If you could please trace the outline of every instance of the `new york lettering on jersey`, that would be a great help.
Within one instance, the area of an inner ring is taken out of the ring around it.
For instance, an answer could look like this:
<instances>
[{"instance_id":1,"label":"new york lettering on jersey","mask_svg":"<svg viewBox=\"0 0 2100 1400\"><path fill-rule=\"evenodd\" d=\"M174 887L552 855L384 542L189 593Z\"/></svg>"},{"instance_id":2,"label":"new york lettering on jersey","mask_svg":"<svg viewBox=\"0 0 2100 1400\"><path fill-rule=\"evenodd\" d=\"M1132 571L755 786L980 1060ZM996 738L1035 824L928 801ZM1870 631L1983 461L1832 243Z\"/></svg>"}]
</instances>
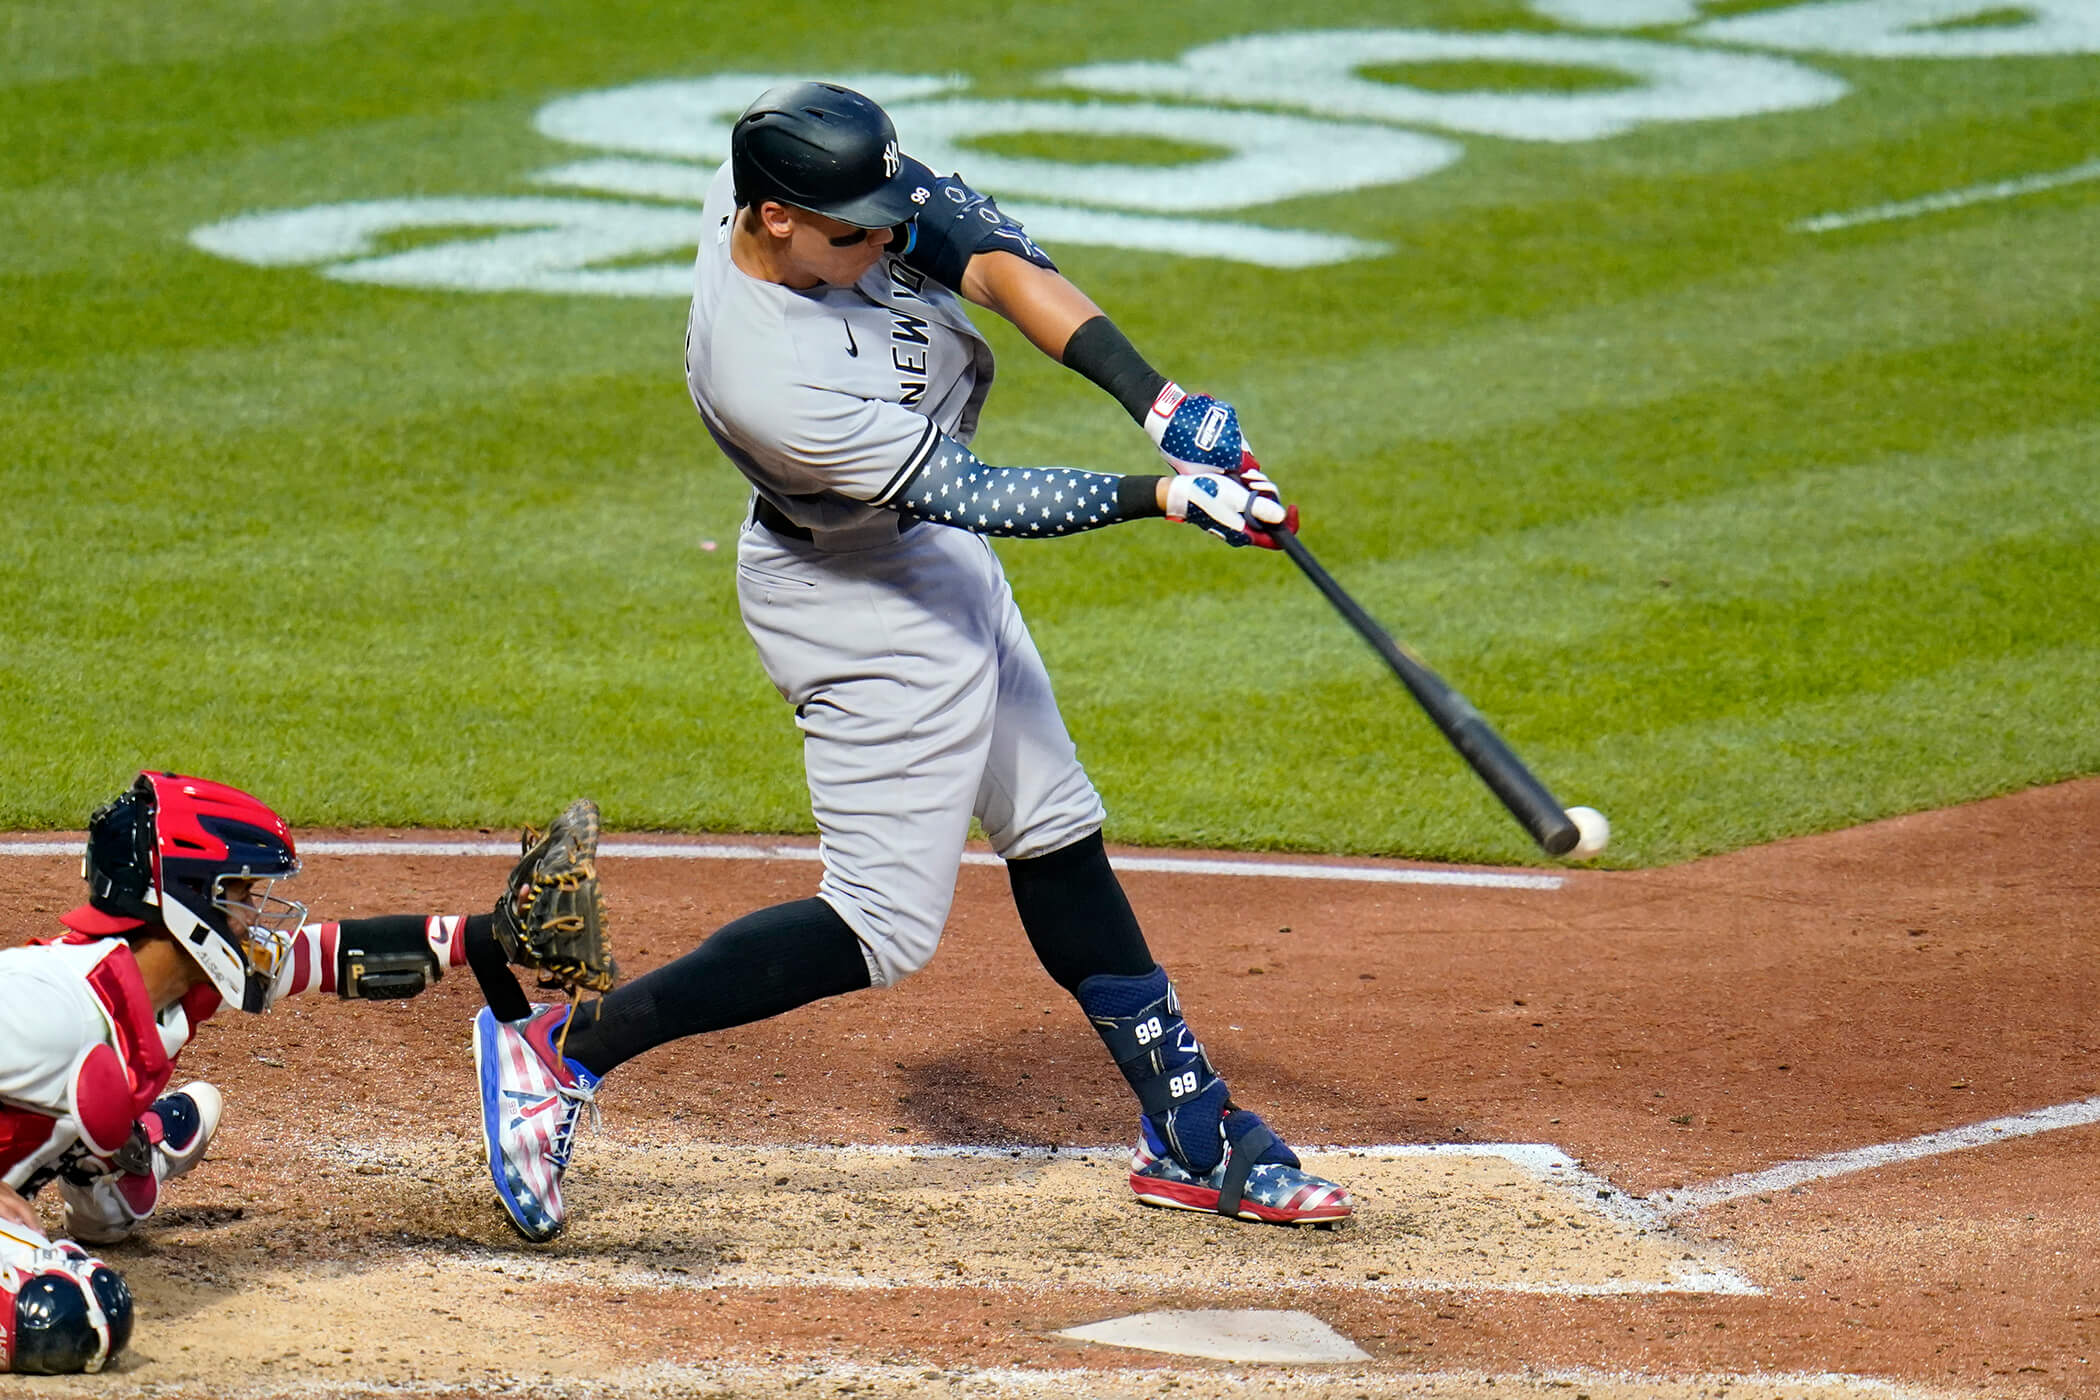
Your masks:
<instances>
[{"instance_id":1,"label":"new york lettering on jersey","mask_svg":"<svg viewBox=\"0 0 2100 1400\"><path fill-rule=\"evenodd\" d=\"M929 322L893 309L890 313L893 321L891 360L893 367L900 373L898 402L905 407L917 407L923 397L931 340L926 333Z\"/></svg>"}]
</instances>

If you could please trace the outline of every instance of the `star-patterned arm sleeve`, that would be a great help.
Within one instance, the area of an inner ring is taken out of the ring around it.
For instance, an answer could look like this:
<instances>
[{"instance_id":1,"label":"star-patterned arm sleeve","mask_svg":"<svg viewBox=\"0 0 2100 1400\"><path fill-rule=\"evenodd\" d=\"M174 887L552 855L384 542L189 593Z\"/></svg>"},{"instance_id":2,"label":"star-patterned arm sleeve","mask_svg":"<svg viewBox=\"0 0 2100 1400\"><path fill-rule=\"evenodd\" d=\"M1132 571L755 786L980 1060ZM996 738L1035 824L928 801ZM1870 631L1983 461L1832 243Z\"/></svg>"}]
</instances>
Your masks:
<instances>
[{"instance_id":1,"label":"star-patterned arm sleeve","mask_svg":"<svg viewBox=\"0 0 2100 1400\"><path fill-rule=\"evenodd\" d=\"M1157 501L1158 476L1128 476L1059 467L996 467L980 461L966 446L943 435L926 461L889 504L901 513L929 522L950 525L980 534L1003 537L1046 538L1082 532L1126 520L1159 516L1163 513Z\"/></svg>"}]
</instances>

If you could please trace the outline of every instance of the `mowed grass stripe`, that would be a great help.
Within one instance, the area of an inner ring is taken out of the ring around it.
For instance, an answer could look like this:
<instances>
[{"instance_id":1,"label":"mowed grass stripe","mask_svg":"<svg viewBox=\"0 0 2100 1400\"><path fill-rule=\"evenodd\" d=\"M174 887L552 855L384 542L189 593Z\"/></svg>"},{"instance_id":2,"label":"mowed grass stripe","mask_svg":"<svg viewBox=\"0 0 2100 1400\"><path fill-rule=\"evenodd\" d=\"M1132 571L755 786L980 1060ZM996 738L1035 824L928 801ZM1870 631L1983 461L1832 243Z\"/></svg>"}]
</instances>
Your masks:
<instances>
[{"instance_id":1,"label":"mowed grass stripe","mask_svg":"<svg viewBox=\"0 0 2100 1400\"><path fill-rule=\"evenodd\" d=\"M1916 736L1830 725L1829 707L1888 690L1943 683L1944 712L1914 718L1945 731L1950 754L1996 752L2029 782L2075 773L2095 743L2083 737L2077 693L2052 674L2066 657L2100 656L2100 626L2086 600L2100 595L2100 508L2088 486L2100 427L2090 424L1969 444L1961 456L1900 456L1511 536L1352 573L1359 596L1470 695L1568 800L1640 801L1650 822L1614 837L1617 857L1636 863L1723 849L1745 829L1734 816L1721 840L1700 832L1719 813L1693 790L1715 782L1732 792L1761 782L1770 743L1807 753L1843 748L1847 793L1900 792L1907 807L2019 785L1976 783L1988 764L1919 762ZM1060 689L1095 751L1142 747L1167 712L1202 733L1252 725L1262 738L1258 755L1217 760L1245 781L1232 804L1180 801L1141 764L1113 764L1100 775L1173 813L1147 840L1184 821L1215 837L1313 829L1346 844L1352 820L1405 830L1404 849L1456 854L1488 841L1496 859L1522 859L1525 848L1368 651L1307 591L1279 596L1259 620L1224 598L1183 599L1176 612L1191 636L1235 635L1251 656L1289 657L1291 704L1262 686L1207 687L1171 655L1118 667L1115 624L1081 616L1036 627L1064 682ZM1803 812L1830 823L1857 818L1857 809L1816 795L1759 834L1777 834ZM1263 763L1322 774L1318 797L1263 780ZM2029 738L2019 747L1992 746L2008 725ZM1681 736L1668 754L1650 745L1657 732ZM1340 734L1361 754L1353 763L1335 744ZM1455 823L1438 812L1446 807L1474 814Z\"/></svg>"},{"instance_id":2,"label":"mowed grass stripe","mask_svg":"<svg viewBox=\"0 0 2100 1400\"><path fill-rule=\"evenodd\" d=\"M1671 584L1735 596L1749 590L1778 600L1823 581L1936 562L1982 539L2093 526L2096 509L2082 452L2096 434L2088 422L2053 435L1988 438L1961 456L1902 456L1869 465L1744 475L1745 485L1653 504L1667 476L1618 515L1593 510L1564 522L1473 537L1470 544L1357 563L1349 578L1361 595L1410 619L1418 641L1452 651L1593 634L1603 618L1625 627L1627 606L1676 606ZM280 475L273 502L307 522L270 548L295 615L317 624L372 620L338 582L346 573L411 586L436 582L454 567L464 503L496 530L526 534L559 513L573 539L563 556L603 596L618 596L649 580L635 540L682 544L685 564L698 565L695 530L740 519L744 492L738 479L682 426L645 434L632 456L574 471L560 443L542 453L531 434L479 442L464 412L448 438L437 420L398 426L400 434L333 444L333 456L280 454L277 442L258 438L166 489L165 498L108 499L74 481L64 512L76 525L88 518L146 548L112 554L99 571L116 589L45 600L51 631L76 638L130 621L170 619L188 605L179 596L131 595L132 588L166 576L169 561L156 547L178 550L215 530L267 539L276 533L263 523L223 519L220 502ZM496 406L490 420L558 435L608 389L588 383L569 396ZM1221 585L1239 594L1272 592L1278 576L1260 559L1183 548L1175 552L1221 569ZM186 565L208 595L252 570L248 557L232 552L195 558ZM1087 629L1147 605L1142 597L1120 591L1078 620ZM453 601L496 603L508 585L501 578L468 578ZM404 441L426 444L425 468L376 473ZM445 616L415 613L398 619L396 645L412 644ZM366 480L365 491L346 499L327 468ZM1018 566L1065 546L1009 545ZM30 537L58 565L61 537ZM652 400L648 384L621 385L628 399ZM1826 460L1848 444L1834 435L1817 455ZM615 417L639 422L648 416L633 404ZM1891 415L1904 420L1911 405L1894 400Z\"/></svg>"},{"instance_id":3,"label":"mowed grass stripe","mask_svg":"<svg viewBox=\"0 0 2100 1400\"><path fill-rule=\"evenodd\" d=\"M397 2L344 23L345 6L308 6L304 22L255 23L249 7L223 6L184 42L164 46L150 39L118 46L133 62L58 58L44 78L35 56L10 44L12 83L0 86L0 129L34 136L0 149L0 187L30 187L96 173L142 171L181 158L234 155L245 148L418 114L462 113L488 103L529 101L595 83L661 75L697 61L703 71L750 61L725 27L639 7L633 23L623 23L610 4L581 7L554 0L463 0L439 8ZM791 18L769 17L753 27L784 38L800 32Z\"/></svg>"},{"instance_id":4,"label":"mowed grass stripe","mask_svg":"<svg viewBox=\"0 0 2100 1400\"><path fill-rule=\"evenodd\" d=\"M1552 737L1502 724L1522 755L1564 799L1608 809L1615 829L1608 865L1660 864L2069 778L2100 767L2100 742L2089 721L2089 698L2100 679L2100 649L2084 643L2011 655L1972 654L1950 645L1944 667L1893 679L1861 665L1858 686L1837 695L1784 699L1684 725L1657 724L1665 710L1659 692L1648 693L1637 728L1593 722L1580 684L1561 691L1562 725ZM1537 863L1538 853L1397 689L1368 678L1357 686L1296 684L1293 703L1250 708L1238 720L1256 751L1218 760L1216 777L1240 784L1236 804L1209 802L1161 777L1157 765L1091 758L1114 739L1158 738L1158 718L1096 723L1080 751L1110 799L1112 822L1126 840L1160 841L1190 830L1204 843L1323 851L1401 850L1417 858ZM1323 748L1313 769L1293 768L1289 751L1300 728L1316 728ZM1337 721L1347 702L1368 691L1387 695L1387 704Z\"/></svg>"},{"instance_id":5,"label":"mowed grass stripe","mask_svg":"<svg viewBox=\"0 0 2100 1400\"><path fill-rule=\"evenodd\" d=\"M1346 364L1328 330L1335 319L1350 323L1371 346L1438 344L1450 336L1596 313L1706 285L1778 291L1772 281L1817 266L1805 258L1984 226L2004 232L2038 211L2091 207L2090 192L2060 192L2005 215L1974 211L1927 228L1886 231L1811 248L1789 225L1868 189L1937 190L2088 159L2100 109L2081 60L2059 65L1948 65L1959 77L1997 95L2007 108L1993 116L1961 102L1940 110L1877 93L1872 81L1836 106L1774 120L1656 126L1607 141L1556 147L1468 139L1466 159L1432 180L1282 206L1280 215L1396 243L1396 257L1299 275L1289 290L1300 315L1264 319L1260 337L1206 338L1167 302L1163 326L1232 368L1256 369L1264 382L1288 384L1291 367ZM1257 316L1279 279L1274 273L1227 268L1203 280L1222 324ZM1860 259L1868 284L1917 287L1870 258ZM2047 229L2001 241L2001 255L2024 258ZM1129 299L1161 305L1155 286L1139 277ZM1899 75L1887 64L1860 64L1883 88ZM1903 65L1897 91L1906 91L1925 65ZM1936 315L1933 298L1904 297L1919 314ZM1753 306L1756 319L1767 322L1782 305ZM1940 296L1962 296L1957 284L1934 282Z\"/></svg>"},{"instance_id":6,"label":"mowed grass stripe","mask_svg":"<svg viewBox=\"0 0 2100 1400\"><path fill-rule=\"evenodd\" d=\"M1498 655L1539 646L1590 645L1609 634L1622 646L1646 635L1673 635L1694 606L1787 607L1825 594L1881 596L1905 578L1924 588L1957 561L1982 549L2032 550L2036 566L2053 543L2073 547L2100 534L2100 494L2093 491L2093 455L2100 442L2100 418L2047 431L1988 438L1939 455L1893 454L1868 463L1794 473L1731 490L1496 536L1473 545L1360 566L1350 574L1359 592L1422 620L1415 629L1452 648ZM2060 588L2041 593L2036 600L2076 610L2100 640L2100 618Z\"/></svg>"},{"instance_id":7,"label":"mowed grass stripe","mask_svg":"<svg viewBox=\"0 0 2100 1400\"><path fill-rule=\"evenodd\" d=\"M191 0L179 6L140 5L134 0L11 0L0 42L0 87L86 79L113 69L160 67L175 62L216 61L231 52L261 46L322 45L359 30L401 22L428 11L424 0L361 0L350 6L335 0L275 0L264 6L249 0Z\"/></svg>"},{"instance_id":8,"label":"mowed grass stripe","mask_svg":"<svg viewBox=\"0 0 2100 1400\"><path fill-rule=\"evenodd\" d=\"M1983 327L2005 334L2083 321L2100 298L2100 268L2089 252L2100 231L2100 205L2063 209L2019 210L1953 230L1914 229L1909 236L1853 246L1796 244L1787 262L1730 267L1708 278L1574 310L1459 330L1453 335L1275 365L1256 392L1274 416L1309 399L1346 395L1356 416L1294 416L1278 466L1311 448L1344 464L1406 456L1394 441L1447 440L1501 425L1556 422L1571 413L1640 409L1708 386L1725 387L1765 373L1792 373L1857 354L1972 340Z\"/></svg>"},{"instance_id":9,"label":"mowed grass stripe","mask_svg":"<svg viewBox=\"0 0 2100 1400\"><path fill-rule=\"evenodd\" d=\"M2084 644L1997 655L1964 652L1954 638L1944 667L1888 680L1861 666L1859 687L1844 694L1794 700L1716 721L1600 736L1590 746L1595 765L1569 755L1570 767L1610 766L1614 846L1623 840L1653 861L1685 859L1810 831L1828 830L1948 803L1950 790L1970 800L2070 778L2100 769L2100 736L2092 728L2090 698L2100 684L2100 648ZM1629 748L1639 753L1639 765L1624 762Z\"/></svg>"},{"instance_id":10,"label":"mowed grass stripe","mask_svg":"<svg viewBox=\"0 0 2100 1400\"><path fill-rule=\"evenodd\" d=\"M2035 520L2082 519L2092 497L2075 449L2056 479L2049 454L2093 437L2089 378L2081 360L2089 334L2075 322L2023 335L1995 333L1909 351L1861 354L1801 371L1720 381L1682 398L1597 409L1466 439L1401 444L1390 462L1306 472L1307 539L1375 612L1384 607L1415 642L1455 658L1518 636L1550 634L1583 609L1610 618L1614 604L1586 590L1592 576L1637 561L1645 586L1757 571L1775 594L1806 585L1880 537L1893 567L1932 568L1932 548L2028 529ZM1263 573L1232 560L1183 551L1175 561L1229 603L1269 588ZM1095 590L1080 626L1111 639L1141 625L1150 597ZM1008 550L1018 576L1032 585L1072 563L1026 546ZM2016 462L2031 451L2047 457L2033 482ZM2015 565L2009 582L2047 583L2035 570ZM1572 609L1551 601L1557 589L1571 589ZM1165 550L1174 542L1143 540L1136 547Z\"/></svg>"}]
</instances>

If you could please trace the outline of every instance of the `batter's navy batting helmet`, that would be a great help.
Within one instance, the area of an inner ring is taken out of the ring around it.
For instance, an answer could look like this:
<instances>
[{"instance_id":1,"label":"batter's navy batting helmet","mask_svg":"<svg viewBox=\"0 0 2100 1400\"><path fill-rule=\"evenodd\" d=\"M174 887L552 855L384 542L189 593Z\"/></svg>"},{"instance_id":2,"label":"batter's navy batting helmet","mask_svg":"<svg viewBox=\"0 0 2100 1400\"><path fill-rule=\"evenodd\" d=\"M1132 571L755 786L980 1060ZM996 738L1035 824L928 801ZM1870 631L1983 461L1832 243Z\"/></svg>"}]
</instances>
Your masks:
<instances>
[{"instance_id":1,"label":"batter's navy batting helmet","mask_svg":"<svg viewBox=\"0 0 2100 1400\"><path fill-rule=\"evenodd\" d=\"M820 213L858 228L881 228L909 222L930 195L933 177L926 166L899 152L894 124L878 104L856 91L822 82L800 82L771 88L747 108L734 125L730 144L737 205L755 206L768 200Z\"/></svg>"}]
</instances>

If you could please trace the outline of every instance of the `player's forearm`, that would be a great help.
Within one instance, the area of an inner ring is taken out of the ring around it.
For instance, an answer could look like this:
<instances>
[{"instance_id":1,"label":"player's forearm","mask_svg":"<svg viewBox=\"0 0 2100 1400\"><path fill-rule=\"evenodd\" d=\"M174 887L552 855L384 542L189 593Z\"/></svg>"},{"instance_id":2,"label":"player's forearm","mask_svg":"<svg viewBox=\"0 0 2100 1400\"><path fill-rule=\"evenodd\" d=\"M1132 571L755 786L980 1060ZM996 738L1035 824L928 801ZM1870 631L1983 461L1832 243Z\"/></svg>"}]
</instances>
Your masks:
<instances>
[{"instance_id":1,"label":"player's forearm","mask_svg":"<svg viewBox=\"0 0 2100 1400\"><path fill-rule=\"evenodd\" d=\"M962 295L1007 319L1046 356L1061 360L1076 331L1089 321L1103 317L1102 311L1086 294L1057 271L1037 265L1020 256L1000 250L988 250L972 255L963 277Z\"/></svg>"},{"instance_id":2,"label":"player's forearm","mask_svg":"<svg viewBox=\"0 0 2100 1400\"><path fill-rule=\"evenodd\" d=\"M343 999L390 999L415 995L440 978L445 970L465 962L465 916L412 916L387 916L303 925L294 936L294 946L273 990L272 1000L309 991L333 992Z\"/></svg>"},{"instance_id":3,"label":"player's forearm","mask_svg":"<svg viewBox=\"0 0 2100 1400\"><path fill-rule=\"evenodd\" d=\"M1007 318L1041 351L1107 391L1140 424L1168 380L1145 360L1123 333L1087 295L1060 274L999 250L975 254L964 277L964 295Z\"/></svg>"},{"instance_id":4,"label":"player's forearm","mask_svg":"<svg viewBox=\"0 0 2100 1400\"><path fill-rule=\"evenodd\" d=\"M1166 477L1126 476L1061 467L997 467L984 463L960 443L945 439L893 502L896 509L913 517L995 537L1046 538L1078 533L1127 520L1163 516Z\"/></svg>"},{"instance_id":5,"label":"player's forearm","mask_svg":"<svg viewBox=\"0 0 2100 1400\"><path fill-rule=\"evenodd\" d=\"M1062 364L1096 384L1118 401L1135 422L1142 423L1169 380L1151 366L1106 315L1098 315L1077 326L1059 356Z\"/></svg>"}]
</instances>

